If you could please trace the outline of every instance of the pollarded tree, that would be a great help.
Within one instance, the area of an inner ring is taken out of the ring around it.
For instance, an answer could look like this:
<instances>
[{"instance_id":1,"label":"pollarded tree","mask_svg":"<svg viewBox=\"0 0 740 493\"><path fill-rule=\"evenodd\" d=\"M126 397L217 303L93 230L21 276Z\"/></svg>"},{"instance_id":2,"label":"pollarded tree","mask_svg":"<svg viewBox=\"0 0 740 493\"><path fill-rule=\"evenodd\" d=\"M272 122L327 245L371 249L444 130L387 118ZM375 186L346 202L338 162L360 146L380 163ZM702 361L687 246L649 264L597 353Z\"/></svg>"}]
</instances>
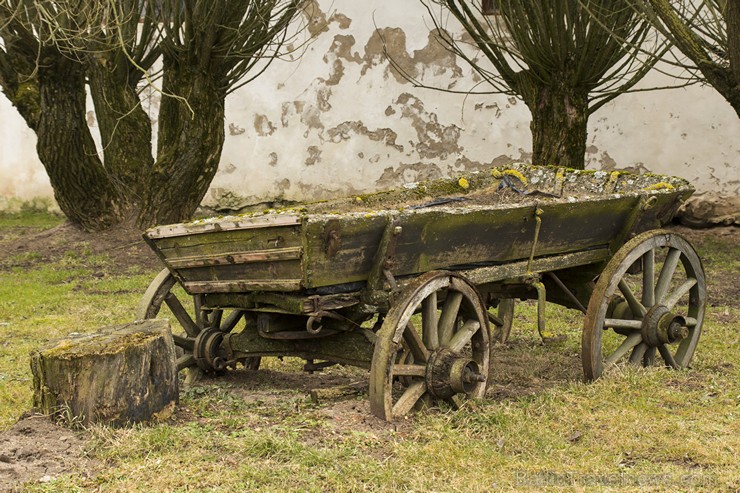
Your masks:
<instances>
[{"instance_id":1,"label":"pollarded tree","mask_svg":"<svg viewBox=\"0 0 740 493\"><path fill-rule=\"evenodd\" d=\"M456 40L447 34L439 37L445 46L468 63L487 83L491 92L513 95L524 101L532 114L533 163L583 168L587 138L587 124L589 116L605 104L633 87L649 70L655 61L640 62L640 46L648 41L649 25L624 2L614 0L449 0L422 0L440 33L447 32L444 20L449 12L462 26L470 39Z\"/></svg>"},{"instance_id":2,"label":"pollarded tree","mask_svg":"<svg viewBox=\"0 0 740 493\"><path fill-rule=\"evenodd\" d=\"M225 0L217 2L206 2L195 0L161 0L161 12L164 35L161 44L164 66L162 85L163 93L177 96L164 98L160 106L157 159L149 177L150 185L158 193L150 193L142 204L139 222L146 224L178 221L189 217L203 198L217 169L224 141L224 111L226 95L260 75L279 54L288 38L301 30L290 31L291 22L299 11L304 0Z\"/></svg>"},{"instance_id":3,"label":"pollarded tree","mask_svg":"<svg viewBox=\"0 0 740 493\"><path fill-rule=\"evenodd\" d=\"M132 106L131 101L138 100L135 89L143 72L130 68L135 65L146 69L151 50L132 51L127 60L127 73L120 84L130 86L128 101L117 101L117 95L109 94L102 98L93 74L107 70L107 65L101 60L115 51L121 52L132 44L150 45L151 41L146 32L136 33L140 15L146 15L145 4L138 0L128 0L108 4L83 0L66 2L9 0L1 0L0 5L0 84L5 94L37 136L37 153L47 172L59 206L71 221L88 230L104 229L126 217L136 174L122 172L124 160L140 162L142 143L146 146L151 139L151 131L137 142L129 154L118 152L121 139L113 139L105 132L114 127L123 133L134 120L142 121L142 115L148 120L138 104ZM86 79L91 80L91 91L96 101L105 150L105 166L99 156L86 119ZM135 24L110 22L114 14L134 19ZM103 46L100 39L106 36L117 41L110 46ZM106 110L119 107L118 113Z\"/></svg>"},{"instance_id":4,"label":"pollarded tree","mask_svg":"<svg viewBox=\"0 0 740 493\"><path fill-rule=\"evenodd\" d=\"M710 85L726 99L740 117L740 0L686 0L680 1L658 0L629 0L630 4L683 54L685 58L673 60L675 64L688 70L693 77Z\"/></svg>"},{"instance_id":5,"label":"pollarded tree","mask_svg":"<svg viewBox=\"0 0 740 493\"><path fill-rule=\"evenodd\" d=\"M259 75L280 52L287 38L301 32L300 27L290 30L303 0L227 0L205 3L194 0L36 0L0 0L0 86L38 136L37 152L50 177L58 203L69 219L87 230L100 230L134 216L140 226L183 220L190 217L202 199L216 171L224 140L224 102L227 92ZM152 156L151 122L141 106L140 83L161 54L163 67L157 157ZM103 160L98 155L86 118L85 83L89 86L100 128Z\"/></svg>"}]
</instances>

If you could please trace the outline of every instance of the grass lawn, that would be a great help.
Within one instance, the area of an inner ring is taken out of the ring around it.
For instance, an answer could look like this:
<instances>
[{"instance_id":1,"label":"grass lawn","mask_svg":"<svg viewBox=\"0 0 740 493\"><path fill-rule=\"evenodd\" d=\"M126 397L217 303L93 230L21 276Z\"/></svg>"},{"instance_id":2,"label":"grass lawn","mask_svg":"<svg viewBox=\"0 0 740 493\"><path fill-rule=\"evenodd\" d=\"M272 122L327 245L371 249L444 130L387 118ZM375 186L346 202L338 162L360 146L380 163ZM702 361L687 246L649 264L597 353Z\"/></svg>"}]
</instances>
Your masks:
<instances>
[{"instance_id":1,"label":"grass lawn","mask_svg":"<svg viewBox=\"0 0 740 493\"><path fill-rule=\"evenodd\" d=\"M268 359L259 371L238 370L216 379L204 379L182 389L180 406L172 419L156 425L119 429L96 426L75 432L84 445L73 462L61 471L10 483L19 491L331 491L461 491L740 491L740 308L737 301L740 266L740 235L735 229L687 232L704 261L710 294L702 337L690 370L625 368L612 372L593 384L582 383L579 352L583 315L549 304L548 321L553 332L567 335L565 342L544 346L537 335L535 305L518 303L510 343L497 347L494 378L485 400L468 403L460 409L432 409L390 425L371 416L366 394L313 403L307 391L326 382L348 383L365 382L366 372L335 366L318 375L300 373L301 361ZM8 455L19 451L3 450L3 437L31 407L32 392L28 353L53 338L132 320L140 297L159 268L149 259L124 255L130 238L121 240L122 247L100 248L95 239L72 235L54 215L26 214L0 217L0 491L4 491L2 470L13 465ZM43 439L31 453L43 450Z\"/></svg>"}]
</instances>

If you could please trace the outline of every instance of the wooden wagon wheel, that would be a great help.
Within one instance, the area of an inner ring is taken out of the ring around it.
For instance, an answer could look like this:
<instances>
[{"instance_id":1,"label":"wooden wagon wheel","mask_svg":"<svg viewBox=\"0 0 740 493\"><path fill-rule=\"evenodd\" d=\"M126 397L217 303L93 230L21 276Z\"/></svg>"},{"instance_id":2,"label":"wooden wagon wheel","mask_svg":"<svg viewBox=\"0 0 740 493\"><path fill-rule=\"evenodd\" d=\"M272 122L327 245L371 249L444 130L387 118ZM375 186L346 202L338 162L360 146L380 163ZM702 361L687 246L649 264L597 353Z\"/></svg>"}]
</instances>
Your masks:
<instances>
[{"instance_id":1,"label":"wooden wagon wheel","mask_svg":"<svg viewBox=\"0 0 740 493\"><path fill-rule=\"evenodd\" d=\"M706 300L706 286L702 264L693 247L681 236L663 231L650 231L637 236L625 244L608 263L598 280L587 309L582 338L582 362L586 379L593 380L617 363L626 362L648 366L654 364L657 351L666 366L678 369L687 367L694 353L700 336Z\"/></svg>"},{"instance_id":2,"label":"wooden wagon wheel","mask_svg":"<svg viewBox=\"0 0 740 493\"><path fill-rule=\"evenodd\" d=\"M201 310L203 295L190 296L181 288L168 269L163 269L150 284L140 302L137 313L137 319L148 319L160 317L170 319L174 343L178 347L177 370L197 366L208 372L224 370L225 358L220 354L219 347L224 335L232 331L243 317L244 311L236 309L227 310L219 309L208 311ZM247 369L259 369L260 357L250 357L242 361Z\"/></svg>"},{"instance_id":3,"label":"wooden wagon wheel","mask_svg":"<svg viewBox=\"0 0 740 493\"><path fill-rule=\"evenodd\" d=\"M513 323L515 303L515 299L511 298L499 299L496 315L489 314L489 319L493 326L493 339L500 344L505 344L508 340Z\"/></svg>"},{"instance_id":4,"label":"wooden wagon wheel","mask_svg":"<svg viewBox=\"0 0 740 493\"><path fill-rule=\"evenodd\" d=\"M475 287L463 278L450 272L432 271L418 277L404 289L387 314L377 336L371 367L369 396L373 415L388 421L407 414L417 405L425 402L446 401L454 404L458 397L482 398L485 394L489 363L489 329L486 308Z\"/></svg>"}]
</instances>

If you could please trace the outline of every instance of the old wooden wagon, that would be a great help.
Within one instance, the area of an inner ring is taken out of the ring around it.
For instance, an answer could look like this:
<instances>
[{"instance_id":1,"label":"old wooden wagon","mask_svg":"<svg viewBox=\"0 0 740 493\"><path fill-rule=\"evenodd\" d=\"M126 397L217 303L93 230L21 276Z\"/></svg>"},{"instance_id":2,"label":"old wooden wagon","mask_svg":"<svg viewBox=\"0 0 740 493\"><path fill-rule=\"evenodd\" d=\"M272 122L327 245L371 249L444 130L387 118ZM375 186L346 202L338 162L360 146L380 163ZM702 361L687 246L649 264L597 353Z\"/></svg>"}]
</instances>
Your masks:
<instances>
[{"instance_id":1,"label":"old wooden wagon","mask_svg":"<svg viewBox=\"0 0 740 493\"><path fill-rule=\"evenodd\" d=\"M307 371L338 363L370 369L369 397L373 414L387 421L406 414L416 407L446 401L453 404L466 397L481 398L486 391L492 339L506 340L511 324L514 299L538 299L538 326L544 336L546 301L582 311L586 315L582 335L582 363L586 379L596 379L610 366L627 363L685 368L690 362L700 335L706 297L702 265L692 246L680 235L660 230L693 189L680 178L515 165L454 180L437 180L375 194L253 214L215 218L153 228L145 233L146 240L166 266L147 289L139 310L140 319L165 315L172 319L176 345L182 349L177 368L198 367L207 372L219 372L240 363L255 370L263 356L294 356L307 359Z\"/></svg>"}]
</instances>

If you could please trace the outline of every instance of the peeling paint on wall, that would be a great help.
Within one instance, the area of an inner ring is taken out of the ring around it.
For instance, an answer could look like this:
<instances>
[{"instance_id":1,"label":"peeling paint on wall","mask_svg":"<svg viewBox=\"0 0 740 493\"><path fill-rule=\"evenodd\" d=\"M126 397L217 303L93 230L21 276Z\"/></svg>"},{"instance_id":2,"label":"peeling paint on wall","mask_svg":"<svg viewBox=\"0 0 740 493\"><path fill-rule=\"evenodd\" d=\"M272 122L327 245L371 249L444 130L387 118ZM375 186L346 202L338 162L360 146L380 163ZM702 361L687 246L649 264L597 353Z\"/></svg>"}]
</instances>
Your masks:
<instances>
[{"instance_id":1,"label":"peeling paint on wall","mask_svg":"<svg viewBox=\"0 0 740 493\"><path fill-rule=\"evenodd\" d=\"M437 115L426 111L423 102L418 98L408 93L402 93L394 102L400 109L401 117L409 120L417 135L417 142L410 142L415 148L420 157L445 159L451 154L456 154L463 151L458 142L461 134L461 128L455 125L443 125L439 123Z\"/></svg>"},{"instance_id":2,"label":"peeling paint on wall","mask_svg":"<svg viewBox=\"0 0 740 493\"><path fill-rule=\"evenodd\" d=\"M407 41L406 32L400 28L380 28L375 31L365 47L364 65L361 74L365 75L367 71L376 66L381 65L385 66L385 78L391 73L397 83L408 84L410 79L418 79L424 76L428 72L432 75L439 75L446 74L453 80L462 76L462 69L458 66L456 56L445 49L440 38L449 36L447 32L434 30L428 33L426 46L409 54L407 50ZM390 56L392 63L387 63Z\"/></svg>"},{"instance_id":3,"label":"peeling paint on wall","mask_svg":"<svg viewBox=\"0 0 740 493\"><path fill-rule=\"evenodd\" d=\"M255 131L258 136L267 136L271 135L275 132L276 128L266 115L256 114L254 116L254 125ZM243 129L240 133L244 133Z\"/></svg>"},{"instance_id":4,"label":"peeling paint on wall","mask_svg":"<svg viewBox=\"0 0 740 493\"><path fill-rule=\"evenodd\" d=\"M233 136L240 135L246 132L246 130L238 125L238 124L231 122L228 126L229 131L229 135ZM255 115L255 119L257 118Z\"/></svg>"},{"instance_id":5,"label":"peeling paint on wall","mask_svg":"<svg viewBox=\"0 0 740 493\"><path fill-rule=\"evenodd\" d=\"M403 146L396 143L397 135L394 131L389 128L383 128L370 131L361 121L349 121L332 128L327 131L328 140L336 144L350 139L355 135L362 135L368 137L371 141L380 142L400 152L403 152Z\"/></svg>"},{"instance_id":6,"label":"peeling paint on wall","mask_svg":"<svg viewBox=\"0 0 740 493\"><path fill-rule=\"evenodd\" d=\"M321 158L321 149L316 146L310 146L307 148L308 156L305 161L305 166L312 166L320 162Z\"/></svg>"},{"instance_id":7,"label":"peeling paint on wall","mask_svg":"<svg viewBox=\"0 0 740 493\"><path fill-rule=\"evenodd\" d=\"M227 131L221 166L203 203L212 208L239 209L253 204L327 199L334 196L369 192L420 180L484 170L491 166L532 160L528 109L517 98L502 95L454 94L421 89L408 82L401 72L432 86L465 91L480 81L480 77L441 46L440 36L452 36L464 40L468 35L451 22L447 31L434 31L421 4L402 2L384 4L382 9L368 10L366 3L311 0L302 8L309 33L318 37L296 53L304 53L300 61L276 60L267 72L227 99ZM624 169L681 175L693 181L700 190L740 196L740 122L726 103L708 88L692 87L680 90L627 94L602 108L590 119L587 155L589 169ZM35 155L35 139L6 100L0 121L0 193L5 196L52 195L44 171ZM161 94L147 89L145 108L154 120ZM89 125L96 125L93 112L88 115ZM658 75L655 84L664 85Z\"/></svg>"}]
</instances>

